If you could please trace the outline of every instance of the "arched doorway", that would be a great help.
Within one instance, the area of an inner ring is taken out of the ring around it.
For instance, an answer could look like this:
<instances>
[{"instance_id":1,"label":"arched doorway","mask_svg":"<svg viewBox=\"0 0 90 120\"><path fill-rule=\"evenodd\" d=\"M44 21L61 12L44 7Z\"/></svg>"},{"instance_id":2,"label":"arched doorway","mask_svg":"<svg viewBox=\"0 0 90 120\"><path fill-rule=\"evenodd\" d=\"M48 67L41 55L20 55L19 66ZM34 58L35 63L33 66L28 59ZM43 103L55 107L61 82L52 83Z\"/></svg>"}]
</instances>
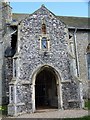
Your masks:
<instances>
[{"instance_id":1,"label":"arched doorway","mask_svg":"<svg viewBox=\"0 0 90 120\"><path fill-rule=\"evenodd\" d=\"M36 70L33 72L31 81L32 95L32 112L34 112L39 108L41 107L41 109L44 109L45 107L50 108L51 106L51 108L55 107L53 108L63 109L62 93L61 78L60 71L53 67L48 65L44 65L42 66L38 66ZM49 99L50 97L54 100ZM43 99L44 103L42 103L42 100ZM42 96L42 98L41 100L41 97L39 96ZM44 81L43 79L44 77Z\"/></svg>"},{"instance_id":2,"label":"arched doorway","mask_svg":"<svg viewBox=\"0 0 90 120\"><path fill-rule=\"evenodd\" d=\"M43 66L38 72L36 76L35 85L35 105L36 109L41 109L48 108L46 109L53 108L58 108L58 92L59 94L58 90L58 86L59 88L58 83L58 78L56 74L54 69L49 66Z\"/></svg>"}]
</instances>

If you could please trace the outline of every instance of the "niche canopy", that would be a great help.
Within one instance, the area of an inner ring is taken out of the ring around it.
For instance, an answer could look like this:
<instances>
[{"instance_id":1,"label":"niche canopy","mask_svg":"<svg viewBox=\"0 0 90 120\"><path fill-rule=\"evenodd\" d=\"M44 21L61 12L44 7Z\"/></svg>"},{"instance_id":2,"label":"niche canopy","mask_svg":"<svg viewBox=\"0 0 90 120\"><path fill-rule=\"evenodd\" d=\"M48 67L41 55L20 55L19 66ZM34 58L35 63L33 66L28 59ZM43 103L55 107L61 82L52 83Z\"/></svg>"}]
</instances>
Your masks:
<instances>
[{"instance_id":1,"label":"niche canopy","mask_svg":"<svg viewBox=\"0 0 90 120\"><path fill-rule=\"evenodd\" d=\"M45 17L43 17L42 20L41 30L40 43L40 49L46 51L48 51L50 46L49 45L50 39L49 41L49 36L47 35L47 31L46 26Z\"/></svg>"}]
</instances>

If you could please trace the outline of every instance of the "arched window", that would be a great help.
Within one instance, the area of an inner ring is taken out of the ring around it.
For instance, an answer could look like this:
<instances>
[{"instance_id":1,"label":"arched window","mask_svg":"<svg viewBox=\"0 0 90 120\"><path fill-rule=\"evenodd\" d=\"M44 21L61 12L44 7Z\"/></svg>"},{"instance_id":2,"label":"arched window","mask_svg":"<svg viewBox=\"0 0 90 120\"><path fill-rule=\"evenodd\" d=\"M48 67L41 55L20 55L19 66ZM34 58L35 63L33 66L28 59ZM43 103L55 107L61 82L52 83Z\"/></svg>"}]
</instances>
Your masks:
<instances>
[{"instance_id":1,"label":"arched window","mask_svg":"<svg viewBox=\"0 0 90 120\"><path fill-rule=\"evenodd\" d=\"M90 42L87 47L87 51L86 49L87 55L87 60L88 72L88 78L90 81Z\"/></svg>"}]
</instances>

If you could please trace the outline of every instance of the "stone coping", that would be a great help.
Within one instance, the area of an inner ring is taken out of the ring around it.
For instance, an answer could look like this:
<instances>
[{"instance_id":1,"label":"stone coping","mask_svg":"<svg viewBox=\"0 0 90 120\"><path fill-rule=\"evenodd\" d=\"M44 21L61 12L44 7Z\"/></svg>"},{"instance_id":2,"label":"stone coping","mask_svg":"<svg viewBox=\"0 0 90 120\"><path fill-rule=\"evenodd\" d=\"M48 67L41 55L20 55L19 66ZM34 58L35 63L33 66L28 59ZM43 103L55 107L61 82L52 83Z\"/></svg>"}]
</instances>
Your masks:
<instances>
[{"instance_id":1,"label":"stone coping","mask_svg":"<svg viewBox=\"0 0 90 120\"><path fill-rule=\"evenodd\" d=\"M75 56L72 54L74 53L68 52L69 56L71 59L75 59Z\"/></svg>"},{"instance_id":2,"label":"stone coping","mask_svg":"<svg viewBox=\"0 0 90 120\"><path fill-rule=\"evenodd\" d=\"M13 85L16 84L16 79L14 77L9 84L9 85Z\"/></svg>"},{"instance_id":3,"label":"stone coping","mask_svg":"<svg viewBox=\"0 0 90 120\"><path fill-rule=\"evenodd\" d=\"M70 80L65 80L61 81L61 83L70 83L72 81Z\"/></svg>"},{"instance_id":4,"label":"stone coping","mask_svg":"<svg viewBox=\"0 0 90 120\"><path fill-rule=\"evenodd\" d=\"M31 85L30 81L28 80L23 80L19 82L24 85L26 84L30 84Z\"/></svg>"},{"instance_id":5,"label":"stone coping","mask_svg":"<svg viewBox=\"0 0 90 120\"><path fill-rule=\"evenodd\" d=\"M13 105L18 106L25 105L25 103L12 103L8 104L8 106L12 106Z\"/></svg>"},{"instance_id":6,"label":"stone coping","mask_svg":"<svg viewBox=\"0 0 90 120\"><path fill-rule=\"evenodd\" d=\"M17 52L16 52L13 58L14 59L18 57L19 53Z\"/></svg>"},{"instance_id":7,"label":"stone coping","mask_svg":"<svg viewBox=\"0 0 90 120\"><path fill-rule=\"evenodd\" d=\"M72 99L70 100L67 101L69 102L80 102L80 100Z\"/></svg>"}]
</instances>

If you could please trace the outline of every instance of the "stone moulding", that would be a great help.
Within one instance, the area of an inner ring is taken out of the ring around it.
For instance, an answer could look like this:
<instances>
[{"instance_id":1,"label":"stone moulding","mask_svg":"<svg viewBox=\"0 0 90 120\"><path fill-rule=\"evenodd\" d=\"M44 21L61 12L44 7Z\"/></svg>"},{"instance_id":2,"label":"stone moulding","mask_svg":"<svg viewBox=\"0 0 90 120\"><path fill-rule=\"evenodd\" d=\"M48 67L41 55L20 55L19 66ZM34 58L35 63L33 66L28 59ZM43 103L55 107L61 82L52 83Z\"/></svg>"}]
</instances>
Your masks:
<instances>
[{"instance_id":1,"label":"stone moulding","mask_svg":"<svg viewBox=\"0 0 90 120\"><path fill-rule=\"evenodd\" d=\"M75 59L75 56L70 52L68 52L68 54L71 59Z\"/></svg>"},{"instance_id":2,"label":"stone moulding","mask_svg":"<svg viewBox=\"0 0 90 120\"><path fill-rule=\"evenodd\" d=\"M17 103L17 106L21 105L25 105L25 103Z\"/></svg>"},{"instance_id":3,"label":"stone moulding","mask_svg":"<svg viewBox=\"0 0 90 120\"><path fill-rule=\"evenodd\" d=\"M25 85L28 84L26 85L30 84L31 85L30 81L28 80L24 80L20 81L20 84Z\"/></svg>"},{"instance_id":4,"label":"stone moulding","mask_svg":"<svg viewBox=\"0 0 90 120\"><path fill-rule=\"evenodd\" d=\"M71 80L65 80L61 81L62 84L67 83L71 83Z\"/></svg>"},{"instance_id":5,"label":"stone moulding","mask_svg":"<svg viewBox=\"0 0 90 120\"><path fill-rule=\"evenodd\" d=\"M72 100L68 100L68 102L81 102L79 100L73 99Z\"/></svg>"},{"instance_id":6,"label":"stone moulding","mask_svg":"<svg viewBox=\"0 0 90 120\"><path fill-rule=\"evenodd\" d=\"M14 77L9 84L10 85L18 84L16 82L16 79Z\"/></svg>"}]
</instances>

